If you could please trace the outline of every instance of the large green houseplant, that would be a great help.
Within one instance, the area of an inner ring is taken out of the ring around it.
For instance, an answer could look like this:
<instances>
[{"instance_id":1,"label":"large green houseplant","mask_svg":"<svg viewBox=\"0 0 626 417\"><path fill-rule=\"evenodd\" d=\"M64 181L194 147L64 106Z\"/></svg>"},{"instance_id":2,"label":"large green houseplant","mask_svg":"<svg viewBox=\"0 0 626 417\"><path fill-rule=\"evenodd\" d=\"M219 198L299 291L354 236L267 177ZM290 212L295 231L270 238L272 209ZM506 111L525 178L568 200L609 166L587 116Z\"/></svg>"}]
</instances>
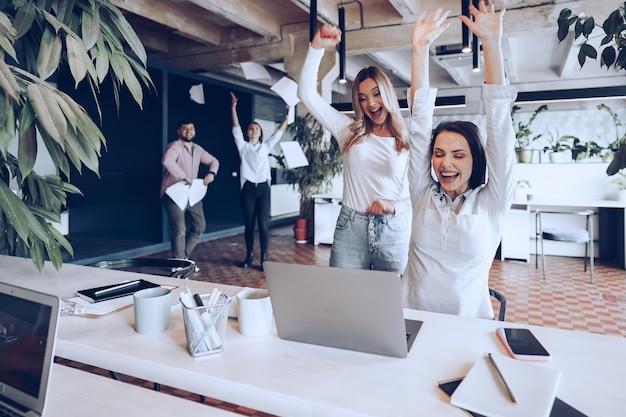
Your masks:
<instances>
[{"instance_id":1,"label":"large green houseplant","mask_svg":"<svg viewBox=\"0 0 626 417\"><path fill-rule=\"evenodd\" d=\"M121 88L125 86L140 106L143 99L143 86L154 87L146 69L146 52L139 39L119 9L106 0L57 1L47 0L0 0L0 92L3 98L0 102L0 234L0 254L29 256L40 271L45 259L49 259L58 271L62 265L61 246L73 255L72 244L49 223L60 221L60 211L65 207L67 192L77 193L81 192L70 183L70 165L81 172L84 167L98 174L100 152L105 143L103 134L84 109L67 94L47 81L61 68L68 68L76 87L82 82L87 82L91 88L96 105L100 86L106 78L110 78L118 105ZM56 175L40 175L33 170L37 152L37 132L58 171ZM17 156L8 151L17 140Z\"/></svg>"},{"instance_id":2,"label":"large green houseplant","mask_svg":"<svg viewBox=\"0 0 626 417\"><path fill-rule=\"evenodd\" d=\"M322 126L310 113L304 116L297 116L294 122L287 127L287 132L292 135L293 139L299 143L308 161L309 165L285 171L285 179L287 183L297 188L300 194L300 218L311 219L313 203L312 195L327 192L331 185L333 179L342 172L342 162L340 149L336 141L326 134ZM284 165L279 157L279 164Z\"/></svg>"},{"instance_id":3,"label":"large green houseplant","mask_svg":"<svg viewBox=\"0 0 626 417\"><path fill-rule=\"evenodd\" d=\"M626 2L620 2L615 10L610 13L601 26L596 23L596 19L592 16L583 14L575 15L569 7L562 9L557 20L558 28L558 38L561 43L567 36L571 27L574 26L574 36L576 40L582 36L584 40L580 47L578 54L578 60L581 67L585 65L587 58L597 59L598 53L597 49L588 42L596 27L601 28L603 32L601 43L600 66L608 69L612 67L619 69L626 70ZM609 176L613 175L622 169L626 167L626 138L622 137L617 143L610 144L615 148L614 156L606 171Z\"/></svg>"}]
</instances>

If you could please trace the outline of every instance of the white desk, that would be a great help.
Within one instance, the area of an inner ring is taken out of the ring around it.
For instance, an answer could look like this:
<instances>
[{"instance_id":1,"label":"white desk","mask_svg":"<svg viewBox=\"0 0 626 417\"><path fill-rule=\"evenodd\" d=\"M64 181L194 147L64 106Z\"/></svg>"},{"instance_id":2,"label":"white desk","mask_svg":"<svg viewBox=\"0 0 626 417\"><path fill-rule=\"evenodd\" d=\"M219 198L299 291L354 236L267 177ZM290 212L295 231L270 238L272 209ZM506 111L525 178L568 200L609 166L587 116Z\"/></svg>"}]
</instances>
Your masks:
<instances>
[{"instance_id":1,"label":"white desk","mask_svg":"<svg viewBox=\"0 0 626 417\"><path fill-rule=\"evenodd\" d=\"M406 310L406 317L424 320L424 326L407 359L400 359L280 340L275 334L259 337L244 337L237 332L236 321L231 320L222 354L193 359L187 352L181 310L173 310L170 328L160 335L139 335L133 329L133 311L129 309L104 318L62 317L56 354L63 357L278 415L293 416L466 416L463 412L453 407L436 387L438 381L463 375L477 359L488 352L506 355L495 336L495 329L501 322ZM543 365L560 369L563 373L557 395L587 415L608 417L623 416L626 380L626 338L530 326L553 355L553 360ZM68 297L79 287L110 283L134 278L137 274L66 264L59 276L48 263L40 276L28 260L0 256L2 280ZM189 280L183 282L199 293L217 287L234 294L238 288ZM160 277L150 277L151 281L181 285L181 281Z\"/></svg>"},{"instance_id":2,"label":"white desk","mask_svg":"<svg viewBox=\"0 0 626 417\"><path fill-rule=\"evenodd\" d=\"M160 417L185 416L236 416L237 414L177 397L165 394L57 364L53 364L49 390L43 417L132 417L141 416Z\"/></svg>"}]
</instances>

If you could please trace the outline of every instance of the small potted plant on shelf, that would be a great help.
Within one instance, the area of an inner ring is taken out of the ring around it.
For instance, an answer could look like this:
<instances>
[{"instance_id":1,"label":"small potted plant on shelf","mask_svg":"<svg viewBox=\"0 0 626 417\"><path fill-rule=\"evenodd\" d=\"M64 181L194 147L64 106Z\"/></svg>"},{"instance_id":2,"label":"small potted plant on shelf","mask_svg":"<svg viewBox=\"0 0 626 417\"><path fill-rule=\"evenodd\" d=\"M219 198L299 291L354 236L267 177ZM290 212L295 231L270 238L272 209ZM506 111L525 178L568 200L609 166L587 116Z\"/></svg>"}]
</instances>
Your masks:
<instances>
[{"instance_id":1,"label":"small potted plant on shelf","mask_svg":"<svg viewBox=\"0 0 626 417\"><path fill-rule=\"evenodd\" d=\"M514 122L514 127L516 139L515 143L517 160L518 162L527 163L532 162L534 152L534 148L531 147L532 142L540 138L543 134L532 134L531 125L539 114L547 110L548 106L544 104L540 106L534 111L526 124L520 120L515 123L515 118L517 114L521 109L519 105L514 105L511 110L511 117Z\"/></svg>"},{"instance_id":2,"label":"small potted plant on shelf","mask_svg":"<svg viewBox=\"0 0 626 417\"><path fill-rule=\"evenodd\" d=\"M608 178L611 178L611 183L618 185L618 201L626 201L626 170L622 169L615 174Z\"/></svg>"},{"instance_id":3,"label":"small potted plant on shelf","mask_svg":"<svg viewBox=\"0 0 626 417\"><path fill-rule=\"evenodd\" d=\"M583 142L577 138L574 138L572 146L572 159L576 161L582 161L586 160L590 161L594 161L594 159L599 159L603 150L605 149L594 141L591 140L586 142Z\"/></svg>"},{"instance_id":4,"label":"small potted plant on shelf","mask_svg":"<svg viewBox=\"0 0 626 417\"><path fill-rule=\"evenodd\" d=\"M529 181L525 179L517 180L517 186L516 190L515 199L519 201L531 201L533 198L533 194L532 187Z\"/></svg>"},{"instance_id":5,"label":"small potted plant on shelf","mask_svg":"<svg viewBox=\"0 0 626 417\"><path fill-rule=\"evenodd\" d=\"M572 135L560 135L558 128L555 128L556 135L549 131L550 140L549 138L549 145L544 147L543 151L548 153L549 160L553 163L564 163L572 161L572 151L574 140L580 141L578 138Z\"/></svg>"}]
</instances>

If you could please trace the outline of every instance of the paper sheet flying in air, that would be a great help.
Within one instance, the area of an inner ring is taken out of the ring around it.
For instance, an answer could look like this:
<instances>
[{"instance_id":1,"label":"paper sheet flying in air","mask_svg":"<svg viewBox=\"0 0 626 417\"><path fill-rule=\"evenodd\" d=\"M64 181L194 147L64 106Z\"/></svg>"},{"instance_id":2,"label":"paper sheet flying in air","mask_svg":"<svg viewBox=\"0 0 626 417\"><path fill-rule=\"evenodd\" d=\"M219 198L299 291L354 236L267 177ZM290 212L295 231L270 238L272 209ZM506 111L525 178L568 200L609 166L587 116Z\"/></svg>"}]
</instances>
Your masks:
<instances>
[{"instance_id":1,"label":"paper sheet flying in air","mask_svg":"<svg viewBox=\"0 0 626 417\"><path fill-rule=\"evenodd\" d=\"M270 89L277 93L284 101L288 105L293 109L300 101L297 95L297 90L298 86L296 82L287 77L282 77L279 81L274 84Z\"/></svg>"},{"instance_id":2,"label":"paper sheet flying in air","mask_svg":"<svg viewBox=\"0 0 626 417\"><path fill-rule=\"evenodd\" d=\"M266 70L264 66L254 62L244 62L240 63L244 76L247 80L262 79L271 79L270 73Z\"/></svg>"},{"instance_id":3,"label":"paper sheet flying in air","mask_svg":"<svg viewBox=\"0 0 626 417\"><path fill-rule=\"evenodd\" d=\"M188 202L190 206L192 206L198 203L206 195L207 187L203 183L203 179L194 179L192 185L189 186L183 181L178 182L167 188L166 193L176 204L181 210L185 209Z\"/></svg>"},{"instance_id":4,"label":"paper sheet flying in air","mask_svg":"<svg viewBox=\"0 0 626 417\"><path fill-rule=\"evenodd\" d=\"M190 97L191 100L199 104L205 104L205 99L203 89L203 84L199 84L192 86L189 91Z\"/></svg>"},{"instance_id":5,"label":"paper sheet flying in air","mask_svg":"<svg viewBox=\"0 0 626 417\"><path fill-rule=\"evenodd\" d=\"M286 168L291 169L304 166L308 166L308 161L300 145L297 141L285 141L280 143L285 159Z\"/></svg>"}]
</instances>

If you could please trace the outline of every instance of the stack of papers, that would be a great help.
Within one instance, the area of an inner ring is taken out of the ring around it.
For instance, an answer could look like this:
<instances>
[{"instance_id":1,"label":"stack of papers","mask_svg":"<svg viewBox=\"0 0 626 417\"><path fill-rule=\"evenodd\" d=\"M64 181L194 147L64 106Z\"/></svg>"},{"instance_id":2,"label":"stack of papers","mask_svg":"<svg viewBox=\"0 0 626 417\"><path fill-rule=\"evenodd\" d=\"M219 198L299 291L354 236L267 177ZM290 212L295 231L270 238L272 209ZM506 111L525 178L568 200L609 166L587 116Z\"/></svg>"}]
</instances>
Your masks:
<instances>
[{"instance_id":1,"label":"stack of papers","mask_svg":"<svg viewBox=\"0 0 626 417\"><path fill-rule=\"evenodd\" d=\"M184 181L177 182L166 189L166 193L176 204L182 211L188 206L186 205L193 206L203 199L207 192L207 186L203 184L203 179L194 179L191 186L187 185Z\"/></svg>"},{"instance_id":2,"label":"stack of papers","mask_svg":"<svg viewBox=\"0 0 626 417\"><path fill-rule=\"evenodd\" d=\"M451 404L479 414L491 417L548 417L552 409L561 375L559 370L502 356L496 357L498 367L506 380L518 403L512 402L497 373L486 357L477 361L451 396Z\"/></svg>"}]
</instances>

